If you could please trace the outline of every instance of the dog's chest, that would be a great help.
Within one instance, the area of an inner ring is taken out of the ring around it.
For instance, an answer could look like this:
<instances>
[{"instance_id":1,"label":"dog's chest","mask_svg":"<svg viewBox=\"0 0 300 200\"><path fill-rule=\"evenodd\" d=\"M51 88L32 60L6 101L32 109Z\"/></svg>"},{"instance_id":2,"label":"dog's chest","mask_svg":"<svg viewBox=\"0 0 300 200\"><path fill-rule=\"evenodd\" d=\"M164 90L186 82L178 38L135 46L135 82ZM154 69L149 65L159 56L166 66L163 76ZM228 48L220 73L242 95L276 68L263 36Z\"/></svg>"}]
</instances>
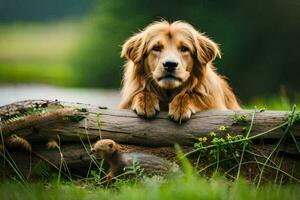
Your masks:
<instances>
[{"instance_id":1,"label":"dog's chest","mask_svg":"<svg viewBox=\"0 0 300 200\"><path fill-rule=\"evenodd\" d=\"M168 109L169 104L172 102L173 98L177 95L176 91L169 90L166 90L162 91L159 95L158 93L158 97L160 102L160 109L163 111L167 111Z\"/></svg>"}]
</instances>

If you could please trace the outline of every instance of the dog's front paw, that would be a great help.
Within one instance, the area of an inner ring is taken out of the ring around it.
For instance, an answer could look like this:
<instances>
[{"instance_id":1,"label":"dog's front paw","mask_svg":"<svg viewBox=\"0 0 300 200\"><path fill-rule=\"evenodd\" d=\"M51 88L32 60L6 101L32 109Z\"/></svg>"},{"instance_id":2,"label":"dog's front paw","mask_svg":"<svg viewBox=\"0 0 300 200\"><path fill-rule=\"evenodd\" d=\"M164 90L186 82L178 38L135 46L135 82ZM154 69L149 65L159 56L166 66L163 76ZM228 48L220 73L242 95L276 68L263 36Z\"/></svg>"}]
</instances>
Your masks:
<instances>
[{"instance_id":1,"label":"dog's front paw","mask_svg":"<svg viewBox=\"0 0 300 200\"><path fill-rule=\"evenodd\" d=\"M132 110L134 110L137 114L139 116L146 118L153 118L159 111L160 110L159 105L159 101L155 94L150 92L141 92L134 96L132 104Z\"/></svg>"},{"instance_id":2,"label":"dog's front paw","mask_svg":"<svg viewBox=\"0 0 300 200\"><path fill-rule=\"evenodd\" d=\"M191 116L193 112L192 113L190 98L188 94L182 94L175 96L171 103L169 105L169 118L175 121L180 123L183 121L187 121Z\"/></svg>"}]
</instances>

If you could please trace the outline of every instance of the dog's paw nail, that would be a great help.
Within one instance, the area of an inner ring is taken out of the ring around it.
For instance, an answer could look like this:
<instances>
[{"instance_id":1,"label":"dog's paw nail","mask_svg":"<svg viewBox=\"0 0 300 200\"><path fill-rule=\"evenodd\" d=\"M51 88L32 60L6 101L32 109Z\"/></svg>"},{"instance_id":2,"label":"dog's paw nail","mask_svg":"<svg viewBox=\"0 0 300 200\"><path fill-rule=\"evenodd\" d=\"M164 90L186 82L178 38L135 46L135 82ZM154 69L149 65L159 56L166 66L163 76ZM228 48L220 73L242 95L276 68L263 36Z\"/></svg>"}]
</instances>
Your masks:
<instances>
[{"instance_id":1,"label":"dog's paw nail","mask_svg":"<svg viewBox=\"0 0 300 200\"><path fill-rule=\"evenodd\" d=\"M169 115L169 117L168 115L169 119L175 122L178 122L179 119L173 115Z\"/></svg>"},{"instance_id":2,"label":"dog's paw nail","mask_svg":"<svg viewBox=\"0 0 300 200\"><path fill-rule=\"evenodd\" d=\"M191 118L192 113L191 110L187 110L189 111L177 113L173 113L168 115L169 119L171 119L171 120L176 122L180 124L187 121Z\"/></svg>"}]
</instances>

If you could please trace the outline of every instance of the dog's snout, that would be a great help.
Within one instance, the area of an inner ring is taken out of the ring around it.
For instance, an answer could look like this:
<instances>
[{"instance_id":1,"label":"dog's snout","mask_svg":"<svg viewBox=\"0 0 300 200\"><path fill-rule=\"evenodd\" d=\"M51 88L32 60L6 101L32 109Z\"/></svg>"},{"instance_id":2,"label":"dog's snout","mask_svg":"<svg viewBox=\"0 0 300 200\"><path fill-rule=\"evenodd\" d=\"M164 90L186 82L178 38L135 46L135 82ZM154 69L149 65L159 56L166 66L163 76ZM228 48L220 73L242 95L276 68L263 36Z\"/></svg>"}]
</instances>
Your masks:
<instances>
[{"instance_id":1,"label":"dog's snout","mask_svg":"<svg viewBox=\"0 0 300 200\"><path fill-rule=\"evenodd\" d=\"M166 71L171 72L175 70L178 65L178 63L173 61L167 61L163 63L164 68Z\"/></svg>"}]
</instances>

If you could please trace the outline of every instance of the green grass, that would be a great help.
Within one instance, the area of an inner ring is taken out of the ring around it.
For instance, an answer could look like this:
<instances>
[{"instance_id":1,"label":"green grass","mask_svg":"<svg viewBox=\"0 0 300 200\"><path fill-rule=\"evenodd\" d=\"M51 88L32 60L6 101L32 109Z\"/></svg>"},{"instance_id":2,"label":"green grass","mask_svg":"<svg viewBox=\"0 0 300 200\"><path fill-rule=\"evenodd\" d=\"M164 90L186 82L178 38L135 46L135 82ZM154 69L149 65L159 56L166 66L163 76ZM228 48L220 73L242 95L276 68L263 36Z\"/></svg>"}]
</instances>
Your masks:
<instances>
[{"instance_id":1,"label":"green grass","mask_svg":"<svg viewBox=\"0 0 300 200\"><path fill-rule=\"evenodd\" d=\"M70 54L78 44L81 34L81 24L68 21L62 22L41 24L37 23L33 24L0 24L0 63L6 63L15 62L21 63L48 62L56 62L54 63L65 61Z\"/></svg>"},{"instance_id":2,"label":"green grass","mask_svg":"<svg viewBox=\"0 0 300 200\"><path fill-rule=\"evenodd\" d=\"M0 83L10 84L19 83L39 83L56 85L71 86L76 80L76 75L70 66L63 64L54 64L42 63L34 64L32 63L28 64L0 64Z\"/></svg>"},{"instance_id":3,"label":"green grass","mask_svg":"<svg viewBox=\"0 0 300 200\"><path fill-rule=\"evenodd\" d=\"M68 21L62 22L43 24L20 24L0 25L0 83L39 83L68 86L73 84L78 79L69 63L73 53L74 49L76 49L81 37L81 24Z\"/></svg>"},{"instance_id":4,"label":"green grass","mask_svg":"<svg viewBox=\"0 0 300 200\"><path fill-rule=\"evenodd\" d=\"M294 97L294 101L291 101L289 97L284 93L281 92L278 96L267 97L256 97L252 99L245 104L243 106L244 109L253 109L255 105L258 109L273 110L289 110L291 109L293 105L297 105L298 108L300 108L300 99L297 95L295 99Z\"/></svg>"},{"instance_id":5,"label":"green grass","mask_svg":"<svg viewBox=\"0 0 300 200\"><path fill-rule=\"evenodd\" d=\"M220 178L213 178L209 180L197 176L187 177L183 176L170 180L165 181L155 178L149 178L137 183L122 182L116 183L116 185L110 187L102 186L90 186L67 183L58 185L56 184L32 184L23 186L9 182L0 184L0 192L2 200L10 199L14 200L23 199L98 199L126 199L135 200L147 199L151 200L162 199L169 200L200 199L241 199L246 200L261 199L280 200L284 199L295 200L300 197L299 185L286 185L282 186L274 185L265 185L257 189L252 185L242 180L232 183Z\"/></svg>"}]
</instances>

